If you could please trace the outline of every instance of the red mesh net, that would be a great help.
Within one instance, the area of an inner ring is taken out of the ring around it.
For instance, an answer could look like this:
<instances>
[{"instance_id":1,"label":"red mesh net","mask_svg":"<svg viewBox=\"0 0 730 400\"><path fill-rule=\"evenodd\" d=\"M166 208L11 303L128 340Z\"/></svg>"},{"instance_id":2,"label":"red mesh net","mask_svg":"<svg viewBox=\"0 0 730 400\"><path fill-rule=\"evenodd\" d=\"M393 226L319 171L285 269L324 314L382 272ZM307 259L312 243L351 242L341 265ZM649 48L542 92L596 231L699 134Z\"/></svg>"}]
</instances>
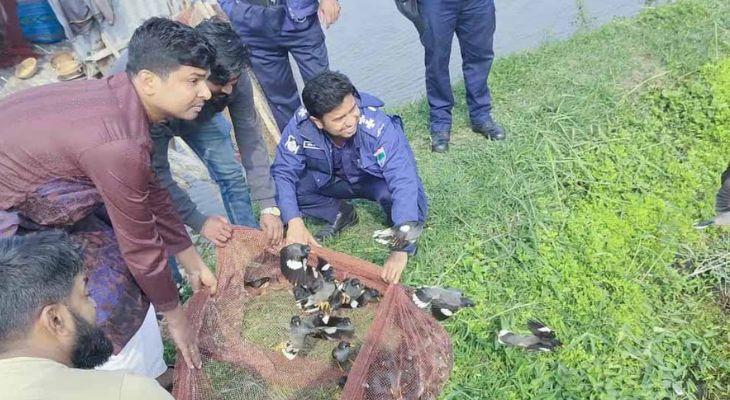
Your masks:
<instances>
[{"instance_id":1,"label":"red mesh net","mask_svg":"<svg viewBox=\"0 0 730 400\"><path fill-rule=\"evenodd\" d=\"M357 309L339 310L334 314L351 318L356 333L350 341L359 351L348 372L333 362L331 353L337 342L308 338L307 347L292 360L288 360L277 345L287 340L290 320L293 315L305 315L295 306L291 286L281 274L279 266L279 252L265 247L265 239L259 231L237 227L230 243L217 254L218 293L212 297L205 291L195 293L186 305L186 312L197 336L203 361L202 370L188 370L179 355L175 371L174 397L179 400L236 399L377 399L435 399L448 378L453 362L451 342L445 330L427 313L417 308L412 302L408 290L399 285L386 286L380 279L380 268L369 262L323 248L314 248L311 255L325 258L333 266L338 282L351 276L384 294L382 301ZM347 374L347 380L343 389L337 384ZM254 287L263 280L268 280L267 286Z\"/></svg>"}]
</instances>

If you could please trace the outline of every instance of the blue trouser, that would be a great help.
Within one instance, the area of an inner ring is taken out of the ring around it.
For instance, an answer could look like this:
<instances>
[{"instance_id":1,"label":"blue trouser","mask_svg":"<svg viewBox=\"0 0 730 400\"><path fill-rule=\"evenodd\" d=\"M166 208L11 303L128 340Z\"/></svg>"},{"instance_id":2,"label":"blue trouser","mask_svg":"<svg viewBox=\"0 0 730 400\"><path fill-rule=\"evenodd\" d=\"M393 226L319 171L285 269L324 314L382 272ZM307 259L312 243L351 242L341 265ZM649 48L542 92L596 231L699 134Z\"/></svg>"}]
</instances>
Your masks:
<instances>
[{"instance_id":1,"label":"blue trouser","mask_svg":"<svg viewBox=\"0 0 730 400\"><path fill-rule=\"evenodd\" d=\"M372 176L363 177L358 183L354 184L340 178L336 178L322 187L317 187L314 178L311 173L305 172L297 187L297 200L300 211L307 216L324 220L330 223L334 222L340 207L340 201L347 199L367 199L378 203L386 214L388 226L393 224L391 215L393 200L389 189L385 180ZM425 221L425 213L427 209L426 199L419 196L418 200L419 210L419 218L421 222Z\"/></svg>"},{"instance_id":2,"label":"blue trouser","mask_svg":"<svg viewBox=\"0 0 730 400\"><path fill-rule=\"evenodd\" d=\"M211 177L219 187L224 207L229 220L232 224L259 228L253 212L249 189L240 164L236 158L232 140L230 135L231 125L219 112L209 121L196 124L194 126L184 125L180 128L180 136L196 154L206 167ZM183 282L179 271L174 257L169 257L170 264L175 282Z\"/></svg>"},{"instance_id":3,"label":"blue trouser","mask_svg":"<svg viewBox=\"0 0 730 400\"><path fill-rule=\"evenodd\" d=\"M431 132L442 132L450 130L452 121L451 113L454 103L449 71L449 62L454 32L457 35L461 49L463 74L466 88L466 97L471 124L480 124L491 120L491 98L487 82L494 56L493 47L493 38L496 26L494 0L420 0L419 6L424 28L420 38L425 50L426 85L430 111Z\"/></svg>"},{"instance_id":4,"label":"blue trouser","mask_svg":"<svg viewBox=\"0 0 730 400\"><path fill-rule=\"evenodd\" d=\"M306 82L319 73L327 70L329 65L325 39L316 14L299 23L294 23L289 19L283 6L266 7L239 2L229 16L234 28L251 51L250 58L253 70L267 98L278 127L282 131L301 104L297 87L289 60L290 53L297 64L303 80Z\"/></svg>"},{"instance_id":5,"label":"blue trouser","mask_svg":"<svg viewBox=\"0 0 730 400\"><path fill-rule=\"evenodd\" d=\"M365 199L377 202L381 207L386 215L388 225L393 225L391 214L393 201L390 191L385 180L372 176L363 177L358 183L354 184L340 178L336 178L329 183L321 187L317 187L315 180L311 173L305 173L297 185L297 201L301 213L307 216L321 219L333 224L340 207L340 202L345 199ZM427 207L426 198L419 196L418 200L419 210L419 219L421 223L425 221ZM405 249L410 254L415 253L415 246L410 246Z\"/></svg>"}]
</instances>

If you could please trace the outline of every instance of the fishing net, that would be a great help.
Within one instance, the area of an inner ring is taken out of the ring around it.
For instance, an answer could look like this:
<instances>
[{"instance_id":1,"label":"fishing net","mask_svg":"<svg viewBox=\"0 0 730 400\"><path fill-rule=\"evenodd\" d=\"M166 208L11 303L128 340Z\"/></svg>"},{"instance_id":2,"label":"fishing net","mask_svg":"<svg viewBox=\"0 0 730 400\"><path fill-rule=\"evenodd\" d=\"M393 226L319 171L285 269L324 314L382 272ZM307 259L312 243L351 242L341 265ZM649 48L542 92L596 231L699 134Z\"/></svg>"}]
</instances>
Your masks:
<instances>
[{"instance_id":1,"label":"fishing net","mask_svg":"<svg viewBox=\"0 0 730 400\"><path fill-rule=\"evenodd\" d=\"M320 256L333 266L338 282L352 276L383 294L382 300L357 309L337 310L333 315L350 317L355 328L354 337L348 340L359 350L351 366L339 367L330 356L337 342L308 338L305 346L293 360L286 359L278 345L288 340L289 322L294 315L306 316L295 305L291 285L280 273L278 249L266 249L265 239L260 231L237 227L227 247L218 250L217 259L218 293L212 297L205 291L196 292L186 304L186 312L199 343L203 364L201 370L188 370L180 355L175 369L174 397L179 400L319 399L435 399L447 380L453 364L451 341L446 332L431 316L414 305L407 289L399 285L386 286L380 279L380 268L368 262L323 248L314 248L309 258ZM348 378L341 388L342 378L345 374Z\"/></svg>"}]
</instances>

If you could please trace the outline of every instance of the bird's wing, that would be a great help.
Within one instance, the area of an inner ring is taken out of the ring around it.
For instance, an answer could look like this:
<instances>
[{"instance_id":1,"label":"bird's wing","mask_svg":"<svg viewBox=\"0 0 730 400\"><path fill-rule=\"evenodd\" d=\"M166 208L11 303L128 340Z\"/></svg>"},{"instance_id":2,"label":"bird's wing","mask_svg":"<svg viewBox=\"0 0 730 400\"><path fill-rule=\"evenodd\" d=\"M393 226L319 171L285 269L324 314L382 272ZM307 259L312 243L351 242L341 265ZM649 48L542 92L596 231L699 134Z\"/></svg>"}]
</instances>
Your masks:
<instances>
[{"instance_id":1,"label":"bird's wing","mask_svg":"<svg viewBox=\"0 0 730 400\"><path fill-rule=\"evenodd\" d=\"M323 258L318 256L318 261L317 270L320 274L321 275L326 278L330 278L334 279L334 269L328 261Z\"/></svg>"},{"instance_id":2,"label":"bird's wing","mask_svg":"<svg viewBox=\"0 0 730 400\"><path fill-rule=\"evenodd\" d=\"M396 226L393 230L394 234L390 244L393 249L400 250L415 242L421 234L425 225L417 221L410 221Z\"/></svg>"},{"instance_id":3,"label":"bird's wing","mask_svg":"<svg viewBox=\"0 0 730 400\"><path fill-rule=\"evenodd\" d=\"M716 196L715 209L716 213L719 214L723 213L730 212L730 179L725 179L721 187ZM722 175L724 176L729 173L727 171Z\"/></svg>"},{"instance_id":4,"label":"bird's wing","mask_svg":"<svg viewBox=\"0 0 730 400\"><path fill-rule=\"evenodd\" d=\"M305 283L306 275L306 259L302 260L294 259L286 259L282 260L280 265L282 273L291 284L294 285Z\"/></svg>"},{"instance_id":5,"label":"bird's wing","mask_svg":"<svg viewBox=\"0 0 730 400\"><path fill-rule=\"evenodd\" d=\"M556 336L554 331L550 328L545 325L541 322L537 320L530 320L527 324L528 329L536 336L543 339L554 339Z\"/></svg>"}]
</instances>

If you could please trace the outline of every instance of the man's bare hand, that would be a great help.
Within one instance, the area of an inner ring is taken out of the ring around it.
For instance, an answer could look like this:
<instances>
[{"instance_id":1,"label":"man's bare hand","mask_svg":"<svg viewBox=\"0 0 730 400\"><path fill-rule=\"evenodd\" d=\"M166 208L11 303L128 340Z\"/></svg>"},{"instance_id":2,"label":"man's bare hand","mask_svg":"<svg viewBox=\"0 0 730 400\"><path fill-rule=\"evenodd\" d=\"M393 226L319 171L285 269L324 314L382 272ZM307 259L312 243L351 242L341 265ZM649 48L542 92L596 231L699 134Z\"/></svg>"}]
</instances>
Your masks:
<instances>
[{"instance_id":1,"label":"man's bare hand","mask_svg":"<svg viewBox=\"0 0 730 400\"><path fill-rule=\"evenodd\" d=\"M219 247L225 247L225 246L232 235L232 227L224 217L220 216L209 216L201 228L201 235L212 242Z\"/></svg>"},{"instance_id":2,"label":"man's bare hand","mask_svg":"<svg viewBox=\"0 0 730 400\"><path fill-rule=\"evenodd\" d=\"M266 235L268 242L269 246L276 246L280 244L283 238L283 224L280 217L272 214L262 214L260 220L260 225L262 230Z\"/></svg>"},{"instance_id":3,"label":"man's bare hand","mask_svg":"<svg viewBox=\"0 0 730 400\"><path fill-rule=\"evenodd\" d=\"M320 0L318 12L319 21L327 28L336 22L339 17L340 11L341 9L338 0Z\"/></svg>"},{"instance_id":4,"label":"man's bare hand","mask_svg":"<svg viewBox=\"0 0 730 400\"><path fill-rule=\"evenodd\" d=\"M217 281L214 274L210 270L196 250L195 246L191 246L175 255L178 261L184 268L190 283L194 291L197 291L204 288L204 287L209 289L211 295L215 294L217 289Z\"/></svg>"},{"instance_id":5,"label":"man's bare hand","mask_svg":"<svg viewBox=\"0 0 730 400\"><path fill-rule=\"evenodd\" d=\"M166 320L170 335L189 369L201 368L202 364L198 345L194 338L188 321L180 304L174 309L163 313Z\"/></svg>"},{"instance_id":6,"label":"man's bare hand","mask_svg":"<svg viewBox=\"0 0 730 400\"><path fill-rule=\"evenodd\" d=\"M286 244L298 243L302 244L306 244L312 246L320 246L309 230L305 227L303 220L300 218L294 218L289 221L287 230L286 239Z\"/></svg>"},{"instance_id":7,"label":"man's bare hand","mask_svg":"<svg viewBox=\"0 0 730 400\"><path fill-rule=\"evenodd\" d=\"M390 284L397 284L399 281L402 273L406 266L408 259L408 255L406 252L398 251L393 251L384 263L383 270L380 277L386 282Z\"/></svg>"}]
</instances>

